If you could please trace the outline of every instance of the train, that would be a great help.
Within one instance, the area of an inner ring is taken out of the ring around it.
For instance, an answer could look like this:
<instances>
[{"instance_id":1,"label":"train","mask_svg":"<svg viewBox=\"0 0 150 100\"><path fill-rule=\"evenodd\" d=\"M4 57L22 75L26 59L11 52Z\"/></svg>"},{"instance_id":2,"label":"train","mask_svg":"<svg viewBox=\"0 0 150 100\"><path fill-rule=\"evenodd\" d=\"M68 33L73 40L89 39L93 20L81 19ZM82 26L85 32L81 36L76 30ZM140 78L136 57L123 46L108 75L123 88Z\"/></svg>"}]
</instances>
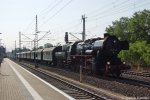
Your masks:
<instances>
[{"instance_id":1,"label":"train","mask_svg":"<svg viewBox=\"0 0 150 100\"><path fill-rule=\"evenodd\" d=\"M119 40L116 36L112 35L108 34L110 33L105 33L103 38L97 37L99 38L94 38L88 39L84 41L78 40L80 41L70 42L68 40L68 35L66 32L65 39L66 44L65 44L61 46L54 46L49 48L39 49L35 51L30 51L17 53L17 59L22 60L26 60L39 63L44 63L51 66L56 66L61 68L62 67L66 67L72 70L72 71L79 72L79 71L82 67L83 71L84 71L90 74L103 75L111 75L119 77L122 73L122 72L126 71L130 69L130 66L128 65L124 62L123 63L119 57L118 59L118 55L121 50L128 50L129 48L129 42L127 41L123 41Z\"/></svg>"}]
</instances>

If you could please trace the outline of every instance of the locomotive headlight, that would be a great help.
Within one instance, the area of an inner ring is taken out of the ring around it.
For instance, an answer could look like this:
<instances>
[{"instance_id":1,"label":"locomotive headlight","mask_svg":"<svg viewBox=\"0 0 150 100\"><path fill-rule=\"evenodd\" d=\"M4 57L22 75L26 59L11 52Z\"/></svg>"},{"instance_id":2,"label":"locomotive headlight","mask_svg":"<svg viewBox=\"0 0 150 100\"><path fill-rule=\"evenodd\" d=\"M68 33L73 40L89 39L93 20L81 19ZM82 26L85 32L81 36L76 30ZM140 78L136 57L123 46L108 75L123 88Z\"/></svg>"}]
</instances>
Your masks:
<instances>
[{"instance_id":1,"label":"locomotive headlight","mask_svg":"<svg viewBox=\"0 0 150 100\"><path fill-rule=\"evenodd\" d=\"M123 64L126 64L126 62L123 62Z\"/></svg>"},{"instance_id":2,"label":"locomotive headlight","mask_svg":"<svg viewBox=\"0 0 150 100\"><path fill-rule=\"evenodd\" d=\"M110 62L107 62L108 65L110 65Z\"/></svg>"},{"instance_id":3,"label":"locomotive headlight","mask_svg":"<svg viewBox=\"0 0 150 100\"><path fill-rule=\"evenodd\" d=\"M114 40L113 43L116 43L118 41Z\"/></svg>"}]
</instances>

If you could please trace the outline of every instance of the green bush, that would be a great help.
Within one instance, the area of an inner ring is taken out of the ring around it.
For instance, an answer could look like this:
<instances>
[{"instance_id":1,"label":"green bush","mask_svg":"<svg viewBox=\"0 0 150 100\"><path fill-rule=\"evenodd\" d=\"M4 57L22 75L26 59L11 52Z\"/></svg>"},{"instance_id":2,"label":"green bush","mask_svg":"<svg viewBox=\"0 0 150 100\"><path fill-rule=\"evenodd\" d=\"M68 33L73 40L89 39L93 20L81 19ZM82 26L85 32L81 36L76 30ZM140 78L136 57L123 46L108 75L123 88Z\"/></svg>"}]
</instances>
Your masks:
<instances>
[{"instance_id":1,"label":"green bush","mask_svg":"<svg viewBox=\"0 0 150 100\"><path fill-rule=\"evenodd\" d=\"M146 41L137 41L134 43L130 43L130 45L129 50L123 51L120 52L118 56L124 61L130 64L131 65L139 67L147 66L150 65L150 48L149 43L148 45Z\"/></svg>"}]
</instances>

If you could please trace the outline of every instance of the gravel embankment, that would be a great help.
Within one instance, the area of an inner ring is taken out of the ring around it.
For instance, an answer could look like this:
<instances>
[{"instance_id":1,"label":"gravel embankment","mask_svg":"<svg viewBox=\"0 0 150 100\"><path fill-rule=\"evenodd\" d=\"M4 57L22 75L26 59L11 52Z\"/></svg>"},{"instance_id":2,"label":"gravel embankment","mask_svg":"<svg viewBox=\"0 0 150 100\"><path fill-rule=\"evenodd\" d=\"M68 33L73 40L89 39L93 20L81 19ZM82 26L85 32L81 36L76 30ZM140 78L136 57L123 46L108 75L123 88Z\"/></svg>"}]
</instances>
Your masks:
<instances>
[{"instance_id":1,"label":"gravel embankment","mask_svg":"<svg viewBox=\"0 0 150 100\"><path fill-rule=\"evenodd\" d=\"M100 88L112 91L118 93L122 94L129 97L149 97L150 99L150 88L138 86L128 84L122 83L124 82L119 82L118 79L112 78L106 78L108 77L102 78L104 77L98 78L90 76L84 75L83 78L83 83L86 83L97 87ZM71 72L59 69L51 68L49 68L47 69L53 72L58 73L60 75L65 76L72 79L79 81L79 77L80 77L78 73ZM142 81L146 81L150 79L145 78L141 78L141 79ZM132 76L132 79L135 79L134 76ZM136 78L136 79L140 79L140 78Z\"/></svg>"}]
</instances>

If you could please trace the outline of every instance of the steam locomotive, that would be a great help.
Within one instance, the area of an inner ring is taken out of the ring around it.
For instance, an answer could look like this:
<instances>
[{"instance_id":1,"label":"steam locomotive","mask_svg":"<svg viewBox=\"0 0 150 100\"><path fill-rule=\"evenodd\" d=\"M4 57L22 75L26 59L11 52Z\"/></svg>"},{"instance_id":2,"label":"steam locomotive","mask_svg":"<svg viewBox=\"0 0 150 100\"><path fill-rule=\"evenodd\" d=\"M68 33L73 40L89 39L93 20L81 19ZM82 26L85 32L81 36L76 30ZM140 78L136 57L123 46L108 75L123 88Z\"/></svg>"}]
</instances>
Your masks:
<instances>
[{"instance_id":1,"label":"steam locomotive","mask_svg":"<svg viewBox=\"0 0 150 100\"><path fill-rule=\"evenodd\" d=\"M67 67L73 70L74 71L79 71L81 65L83 69L83 70L88 72L86 73L88 73L107 75L111 74L119 77L123 71L130 69L130 66L127 65L123 62L121 60L117 55L122 50L128 50L129 48L129 43L126 41L120 41L116 36L110 35L107 33L104 34L104 38L94 38L83 41L68 42L68 35L66 32L65 38L66 44L61 46L52 47L43 49L35 50L37 51L32 51L17 53L17 58L20 59L33 61L37 61L39 63L46 63L49 65L51 65L61 67Z\"/></svg>"}]
</instances>

